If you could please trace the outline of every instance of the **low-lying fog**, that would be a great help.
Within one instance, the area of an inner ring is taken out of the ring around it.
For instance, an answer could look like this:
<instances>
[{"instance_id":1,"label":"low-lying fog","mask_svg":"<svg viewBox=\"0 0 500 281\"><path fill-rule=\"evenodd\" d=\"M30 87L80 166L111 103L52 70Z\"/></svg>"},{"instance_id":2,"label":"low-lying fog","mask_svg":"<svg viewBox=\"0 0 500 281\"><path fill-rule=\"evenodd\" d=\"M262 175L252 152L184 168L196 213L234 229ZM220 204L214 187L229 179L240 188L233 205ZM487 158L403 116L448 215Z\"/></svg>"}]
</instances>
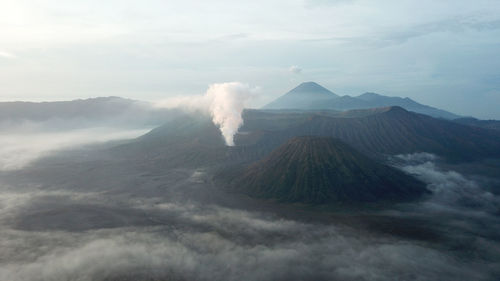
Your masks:
<instances>
[{"instance_id":1,"label":"low-lying fog","mask_svg":"<svg viewBox=\"0 0 500 281\"><path fill-rule=\"evenodd\" d=\"M138 136L145 131L104 128L87 128L52 132L33 130L2 132L0 141L0 280L328 280L497 280L500 275L500 242L499 197L490 192L488 179L478 179L439 167L437 157L429 154L402 155L394 158L395 165L427 182L434 194L422 202L398 205L391 209L317 215L299 206L277 205L274 210L269 202L259 202L221 189L213 185L204 169L194 170L179 168L154 173L146 170L139 164L117 159L103 147L89 145L93 143Z\"/></svg>"},{"instance_id":2,"label":"low-lying fog","mask_svg":"<svg viewBox=\"0 0 500 281\"><path fill-rule=\"evenodd\" d=\"M15 170L25 167L34 161L42 157L54 152L84 145L100 143L116 140L129 139L137 137L147 132L151 128L136 128L114 127L109 126L103 127L84 125L77 123L71 125L61 120L54 120L51 122L45 122L41 123L33 122L0 123L0 171L5 170Z\"/></svg>"}]
</instances>

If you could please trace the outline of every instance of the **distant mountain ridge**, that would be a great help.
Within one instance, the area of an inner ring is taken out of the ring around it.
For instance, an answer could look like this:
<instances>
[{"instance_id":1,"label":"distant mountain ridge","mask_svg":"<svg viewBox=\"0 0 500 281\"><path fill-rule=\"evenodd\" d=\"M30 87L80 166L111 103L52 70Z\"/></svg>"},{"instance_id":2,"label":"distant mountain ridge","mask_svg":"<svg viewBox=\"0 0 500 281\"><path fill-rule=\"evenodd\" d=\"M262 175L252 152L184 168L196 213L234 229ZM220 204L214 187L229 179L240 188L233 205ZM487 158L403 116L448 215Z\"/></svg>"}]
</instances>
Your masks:
<instances>
[{"instance_id":1,"label":"distant mountain ridge","mask_svg":"<svg viewBox=\"0 0 500 281\"><path fill-rule=\"evenodd\" d=\"M422 152L430 152L444 157L448 159L469 160L485 157L500 156L500 133L496 131L466 126L450 121L431 117L427 115L410 112L397 106L374 110L370 109L373 114L364 116L348 118L341 118L330 116L315 116L295 127L288 129L290 135L311 135L335 137L365 153L375 152L389 155Z\"/></svg>"},{"instance_id":2,"label":"distant mountain ridge","mask_svg":"<svg viewBox=\"0 0 500 281\"><path fill-rule=\"evenodd\" d=\"M263 107L263 109L292 109L315 110L322 110L329 109L342 111L356 109L365 109L378 107L399 106L407 110L427 115L438 118L449 119L455 119L461 117L450 112L421 104L409 98L393 97L389 97L374 93L367 93L354 97L346 95L342 96L337 95L318 84L314 82L305 82Z\"/></svg>"},{"instance_id":3,"label":"distant mountain ridge","mask_svg":"<svg viewBox=\"0 0 500 281\"><path fill-rule=\"evenodd\" d=\"M144 106L141 102L124 98L109 96L111 97L102 97L64 101L42 102L28 102L22 101L4 102L0 102L0 119L21 119L41 121L52 118L72 118L76 117L93 118L102 118L123 113L130 109L136 109Z\"/></svg>"},{"instance_id":4,"label":"distant mountain ridge","mask_svg":"<svg viewBox=\"0 0 500 281\"><path fill-rule=\"evenodd\" d=\"M109 97L102 97L64 101L36 102L17 101L7 102L0 102L0 122L22 122L26 121L35 122L44 122L52 120L75 121L97 125L114 124L118 124L127 126L132 125L158 125L163 123L175 110L155 108L151 103L147 102L111 96Z\"/></svg>"},{"instance_id":5,"label":"distant mountain ridge","mask_svg":"<svg viewBox=\"0 0 500 281\"><path fill-rule=\"evenodd\" d=\"M454 122L465 125L479 127L487 129L498 130L500 130L500 121L498 120L481 120L471 117L462 117L464 118L460 118L453 120Z\"/></svg>"}]
</instances>

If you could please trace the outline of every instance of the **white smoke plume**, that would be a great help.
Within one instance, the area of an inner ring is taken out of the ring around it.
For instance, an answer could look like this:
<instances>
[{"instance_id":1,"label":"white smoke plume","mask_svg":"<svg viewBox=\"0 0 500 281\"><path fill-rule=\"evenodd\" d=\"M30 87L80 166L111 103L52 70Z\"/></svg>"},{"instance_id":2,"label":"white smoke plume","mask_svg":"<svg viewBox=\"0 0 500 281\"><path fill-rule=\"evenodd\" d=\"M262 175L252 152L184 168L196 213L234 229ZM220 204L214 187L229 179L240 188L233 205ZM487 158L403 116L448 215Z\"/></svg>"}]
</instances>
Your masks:
<instances>
[{"instance_id":1,"label":"white smoke plume","mask_svg":"<svg viewBox=\"0 0 500 281\"><path fill-rule=\"evenodd\" d=\"M234 136L243 124L242 112L246 104L254 95L255 89L251 89L249 85L238 82L228 82L226 83L217 83L210 85L206 93L201 96L181 97L171 98L157 103L157 106L171 108L178 107L190 110L198 110L208 112L212 118L213 123L218 126L225 140L227 146L234 146Z\"/></svg>"},{"instance_id":2,"label":"white smoke plume","mask_svg":"<svg viewBox=\"0 0 500 281\"><path fill-rule=\"evenodd\" d=\"M219 127L227 145L232 147L234 144L234 136L243 123L242 112L244 108L245 104L252 95L249 86L238 82L232 82L230 83L212 84L209 88L206 94L207 97L210 102L210 107L209 107L213 122Z\"/></svg>"}]
</instances>

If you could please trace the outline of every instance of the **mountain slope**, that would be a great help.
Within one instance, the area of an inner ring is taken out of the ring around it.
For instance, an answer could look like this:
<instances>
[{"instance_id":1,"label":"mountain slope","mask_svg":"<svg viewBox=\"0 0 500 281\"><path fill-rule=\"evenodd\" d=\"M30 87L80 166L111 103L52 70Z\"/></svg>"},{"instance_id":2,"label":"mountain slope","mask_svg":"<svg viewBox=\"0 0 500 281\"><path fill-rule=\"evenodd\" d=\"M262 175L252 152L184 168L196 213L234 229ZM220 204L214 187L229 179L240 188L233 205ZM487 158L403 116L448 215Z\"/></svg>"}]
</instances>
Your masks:
<instances>
[{"instance_id":1,"label":"mountain slope","mask_svg":"<svg viewBox=\"0 0 500 281\"><path fill-rule=\"evenodd\" d=\"M366 153L398 154L420 152L428 152L437 154L451 160L469 160L487 157L500 157L500 133L489 130L461 125L450 121L433 118L426 115L409 112L401 107L389 107L382 111L368 116L353 118L337 118L325 116L316 116L296 127L289 129L287 133L289 136L308 135L335 137Z\"/></svg>"},{"instance_id":2,"label":"mountain slope","mask_svg":"<svg viewBox=\"0 0 500 281\"><path fill-rule=\"evenodd\" d=\"M0 102L0 119L23 119L40 121L51 118L71 118L75 117L102 118L112 115L119 114L132 107L139 106L139 102L127 99L116 97L101 97L97 98L92 98L81 100L65 101L43 102Z\"/></svg>"},{"instance_id":3,"label":"mountain slope","mask_svg":"<svg viewBox=\"0 0 500 281\"><path fill-rule=\"evenodd\" d=\"M263 109L291 109L314 110L323 110L328 109L345 111L345 110L374 108L378 107L399 106L411 111L427 115L438 118L449 119L455 119L461 117L457 115L444 110L421 104L409 98L394 97L390 97L372 93L367 93L354 97L346 95L341 97L335 94L314 82L301 83L298 87L297 87L274 101L263 107Z\"/></svg>"},{"instance_id":4,"label":"mountain slope","mask_svg":"<svg viewBox=\"0 0 500 281\"><path fill-rule=\"evenodd\" d=\"M333 99L338 97L337 95L318 84L314 82L306 82L299 85L295 88L285 94L274 101L264 106L263 109L315 109L314 104L321 101Z\"/></svg>"},{"instance_id":5,"label":"mountain slope","mask_svg":"<svg viewBox=\"0 0 500 281\"><path fill-rule=\"evenodd\" d=\"M260 160L272 151L292 138L299 136L309 136L332 137L340 140L369 156L375 158L384 158L389 155L425 152L433 153L447 160L460 162L479 159L500 157L500 132L455 123L407 111L399 107L389 107L365 110L355 110L344 112L292 112L249 110L244 113L244 124L235 138L235 147L229 147L225 145L219 130L211 121L209 116L182 115L155 129L146 135L128 144L123 145L116 150L123 155L134 155L141 159L158 161L157 167L187 166L191 167L240 165Z\"/></svg>"},{"instance_id":6,"label":"mountain slope","mask_svg":"<svg viewBox=\"0 0 500 281\"><path fill-rule=\"evenodd\" d=\"M261 113L257 111L248 112L245 116L245 125L240 129L246 133L236 137L236 146L245 146L246 151L252 151L256 157L268 153L291 138L304 135L315 136L333 137L341 140L362 152L376 157L386 155L405 154L419 152L426 152L433 153L451 161L466 161L483 158L500 157L500 132L459 124L449 121L411 112L399 107L386 107L373 109L345 111L341 113L333 112L329 114L322 112L305 112L301 115L296 113Z\"/></svg>"},{"instance_id":7,"label":"mountain slope","mask_svg":"<svg viewBox=\"0 0 500 281\"><path fill-rule=\"evenodd\" d=\"M341 97L336 98L325 101L317 102L313 103L313 108L324 109L331 109L343 111L347 110L373 108L373 106L369 102L346 95Z\"/></svg>"},{"instance_id":8,"label":"mountain slope","mask_svg":"<svg viewBox=\"0 0 500 281\"><path fill-rule=\"evenodd\" d=\"M102 126L105 123L118 123L121 125L127 125L160 124L170 117L178 114L178 110L162 109L153 107L151 103L117 97L99 97L97 98L82 99L67 101L39 102L0 102L0 122L5 121L13 122L26 121L43 122L53 120L76 121L79 123L94 123Z\"/></svg>"},{"instance_id":9,"label":"mountain slope","mask_svg":"<svg viewBox=\"0 0 500 281\"><path fill-rule=\"evenodd\" d=\"M487 129L500 130L500 121L498 120L480 120L475 118L469 117L466 117L462 118L454 119L453 121L460 124L471 126L479 127Z\"/></svg>"},{"instance_id":10,"label":"mountain slope","mask_svg":"<svg viewBox=\"0 0 500 281\"><path fill-rule=\"evenodd\" d=\"M411 99L410 98L392 97L385 96L374 93L366 93L356 97L356 99L365 101L371 107L376 107L399 106L404 108L407 110L435 117L437 118L452 119L458 118L459 116L450 112L432 107L418 103Z\"/></svg>"},{"instance_id":11,"label":"mountain slope","mask_svg":"<svg viewBox=\"0 0 500 281\"><path fill-rule=\"evenodd\" d=\"M118 146L113 150L118 154L136 158L135 162L154 162L156 167L160 168L175 167L200 167L224 161L227 149L222 136L219 130L212 122L208 116L198 115L183 114L152 130L148 133L128 143Z\"/></svg>"},{"instance_id":12,"label":"mountain slope","mask_svg":"<svg viewBox=\"0 0 500 281\"><path fill-rule=\"evenodd\" d=\"M237 186L249 194L260 197L276 199L288 202L319 203L350 202L399 201L403 201L415 199L426 192L424 184L393 168L379 164L351 148L346 144L331 138L313 137L296 137L281 146L264 159L248 168L237 182Z\"/></svg>"}]
</instances>

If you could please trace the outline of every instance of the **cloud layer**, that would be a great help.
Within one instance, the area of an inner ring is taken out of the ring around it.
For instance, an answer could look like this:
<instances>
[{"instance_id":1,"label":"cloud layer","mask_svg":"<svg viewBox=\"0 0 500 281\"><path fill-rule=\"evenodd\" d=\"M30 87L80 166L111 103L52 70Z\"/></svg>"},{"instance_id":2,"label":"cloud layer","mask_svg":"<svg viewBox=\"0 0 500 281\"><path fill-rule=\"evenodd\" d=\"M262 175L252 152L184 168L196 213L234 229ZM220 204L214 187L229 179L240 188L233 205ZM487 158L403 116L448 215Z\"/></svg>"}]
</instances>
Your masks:
<instances>
[{"instance_id":1,"label":"cloud layer","mask_svg":"<svg viewBox=\"0 0 500 281\"><path fill-rule=\"evenodd\" d=\"M123 278L133 278L137 280L185 280L357 280L386 280L396 276L404 280L454 280L462 278L470 278L476 280L488 280L488 270L495 264L464 264L450 255L420 244L388 237L377 237L341 227L268 218L261 214L216 207L184 206L173 203L157 207L181 220L179 225L156 227L129 227L113 229L94 230L83 233L51 232L30 232L15 230L2 230L3 249L1 259L5 262L0 270L0 277L9 280L119 280Z\"/></svg>"},{"instance_id":2,"label":"cloud layer","mask_svg":"<svg viewBox=\"0 0 500 281\"><path fill-rule=\"evenodd\" d=\"M84 145L101 143L109 141L135 138L147 132L149 129L119 129L111 127L99 127L92 128L68 130L57 132L47 132L43 133L36 131L30 133L25 131L23 133L4 131L0 132L0 171L20 169L40 158L54 152Z\"/></svg>"},{"instance_id":3,"label":"cloud layer","mask_svg":"<svg viewBox=\"0 0 500 281\"><path fill-rule=\"evenodd\" d=\"M499 274L500 244L495 236L499 231L498 197L487 192L480 184L457 172L441 170L435 162L437 157L429 154L401 156L400 168L427 181L434 194L425 200L371 213L338 214L325 220L315 219L321 212L311 217L294 217L291 211L263 211L264 203L260 201L258 207L231 193L222 192L209 182L210 175L200 170L183 170L179 168L156 174L145 173L126 161L110 166L86 150L88 166L78 157L71 157L65 165L67 170L49 161L32 173L29 168L13 173L3 172L0 183L0 280L30 280L249 280L385 280L397 278L401 280L492 280ZM396 229L408 227L434 233L433 238L418 238L399 233ZM72 178L70 182L63 180L66 173ZM74 170L81 174L81 178L74 175ZM100 167L106 167L104 173L99 172ZM47 179L44 174L53 175Z\"/></svg>"}]
</instances>

